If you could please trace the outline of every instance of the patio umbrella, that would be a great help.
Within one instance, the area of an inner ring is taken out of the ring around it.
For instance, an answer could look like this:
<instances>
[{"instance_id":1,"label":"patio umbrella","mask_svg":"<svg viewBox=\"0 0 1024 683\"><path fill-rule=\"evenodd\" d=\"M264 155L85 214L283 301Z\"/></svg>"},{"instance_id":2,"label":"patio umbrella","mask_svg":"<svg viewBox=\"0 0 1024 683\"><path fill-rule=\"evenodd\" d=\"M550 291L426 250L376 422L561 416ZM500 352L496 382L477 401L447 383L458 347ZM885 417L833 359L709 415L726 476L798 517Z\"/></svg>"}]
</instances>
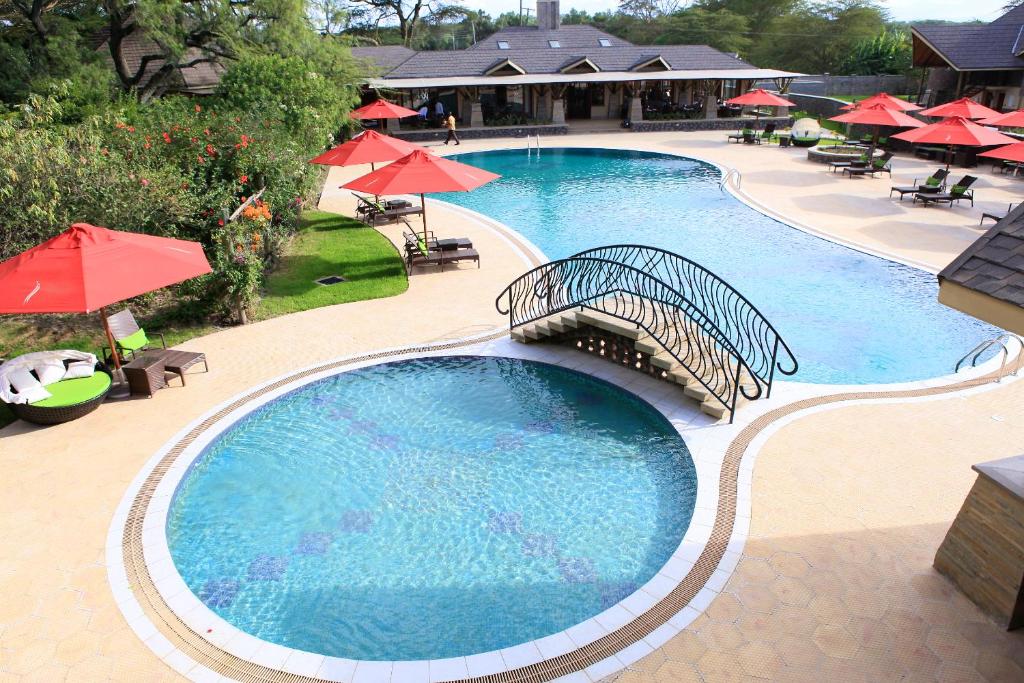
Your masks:
<instances>
[{"instance_id":1,"label":"patio umbrella","mask_svg":"<svg viewBox=\"0 0 1024 683\"><path fill-rule=\"evenodd\" d=\"M914 104L903 99L892 96L885 92L881 92L857 102L851 103L840 108L841 110L849 111L865 107L871 107L876 105L880 105L888 109L892 109L900 111L914 111L922 108L918 105Z\"/></svg>"},{"instance_id":2,"label":"patio umbrella","mask_svg":"<svg viewBox=\"0 0 1024 683\"><path fill-rule=\"evenodd\" d=\"M892 137L914 143L927 143L948 145L946 170L949 168L949 153L955 145L970 146L986 146L1015 143L1015 139L998 132L972 122L962 117L954 116L938 122L893 135Z\"/></svg>"},{"instance_id":3,"label":"patio umbrella","mask_svg":"<svg viewBox=\"0 0 1024 683\"><path fill-rule=\"evenodd\" d=\"M383 99L379 99L371 103L355 110L350 113L351 117L357 119L381 119L404 118L412 116L417 116L418 112L392 103Z\"/></svg>"},{"instance_id":4,"label":"patio umbrella","mask_svg":"<svg viewBox=\"0 0 1024 683\"><path fill-rule=\"evenodd\" d=\"M979 123L992 126L1024 128L1024 109L1022 109L979 120Z\"/></svg>"},{"instance_id":5,"label":"patio umbrella","mask_svg":"<svg viewBox=\"0 0 1024 683\"><path fill-rule=\"evenodd\" d=\"M408 155L378 170L349 182L343 188L379 195L394 194L420 194L423 213L424 240L427 240L427 219L424 194L434 192L468 191L501 177L485 170L429 154L426 150L416 150Z\"/></svg>"},{"instance_id":6,"label":"patio umbrella","mask_svg":"<svg viewBox=\"0 0 1024 683\"><path fill-rule=\"evenodd\" d=\"M871 145L868 154L868 159L871 160L878 140L881 126L902 127L908 127L915 128L924 126L924 123L896 109L889 108L880 102L874 104L860 107L849 112L829 119L838 122L873 126L873 133Z\"/></svg>"},{"instance_id":7,"label":"patio umbrella","mask_svg":"<svg viewBox=\"0 0 1024 683\"><path fill-rule=\"evenodd\" d=\"M780 106L784 107L797 106L794 102L785 99L778 95L759 88L750 91L742 95L726 100L726 104L746 106ZM759 111L755 109L755 121L759 121Z\"/></svg>"},{"instance_id":8,"label":"patio umbrella","mask_svg":"<svg viewBox=\"0 0 1024 683\"><path fill-rule=\"evenodd\" d=\"M116 345L107 320L105 306L211 272L211 268L199 243L175 239L112 230L83 223L76 223L63 233L0 264L0 314L59 313L88 313L99 311L116 368L120 368Z\"/></svg>"},{"instance_id":9,"label":"patio umbrella","mask_svg":"<svg viewBox=\"0 0 1024 683\"><path fill-rule=\"evenodd\" d=\"M951 102L927 109L921 110L920 114L931 117L960 117L966 119L980 119L998 116L1000 112L989 108L965 97Z\"/></svg>"},{"instance_id":10,"label":"patio umbrella","mask_svg":"<svg viewBox=\"0 0 1024 683\"><path fill-rule=\"evenodd\" d=\"M414 151L425 149L420 146L394 137L383 135L372 130L367 130L354 137L350 140L329 150L310 160L309 163L332 166L345 166L369 163L373 171L373 163L393 161L409 154Z\"/></svg>"},{"instance_id":11,"label":"patio umbrella","mask_svg":"<svg viewBox=\"0 0 1024 683\"><path fill-rule=\"evenodd\" d=\"M1011 144L981 153L978 156L993 158L1018 162L1024 162L1024 142L1017 141Z\"/></svg>"}]
</instances>

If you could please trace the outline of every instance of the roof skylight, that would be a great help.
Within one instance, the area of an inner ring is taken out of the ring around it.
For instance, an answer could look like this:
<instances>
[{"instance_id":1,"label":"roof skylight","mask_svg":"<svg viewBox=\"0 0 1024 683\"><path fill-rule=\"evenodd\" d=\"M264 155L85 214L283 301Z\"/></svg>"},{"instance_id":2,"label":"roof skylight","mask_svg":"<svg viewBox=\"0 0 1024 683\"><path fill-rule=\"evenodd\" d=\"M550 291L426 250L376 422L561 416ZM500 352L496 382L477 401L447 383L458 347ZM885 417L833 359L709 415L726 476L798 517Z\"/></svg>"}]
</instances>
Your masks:
<instances>
[{"instance_id":1,"label":"roof skylight","mask_svg":"<svg viewBox=\"0 0 1024 683\"><path fill-rule=\"evenodd\" d=\"M560 42L557 40L549 40L548 42L550 47L553 48L560 48Z\"/></svg>"},{"instance_id":2,"label":"roof skylight","mask_svg":"<svg viewBox=\"0 0 1024 683\"><path fill-rule=\"evenodd\" d=\"M611 41L608 39L603 39L603 38L598 40L601 47L611 47Z\"/></svg>"},{"instance_id":3,"label":"roof skylight","mask_svg":"<svg viewBox=\"0 0 1024 683\"><path fill-rule=\"evenodd\" d=\"M500 41L497 41L498 48L502 50L508 50L509 48L509 43L506 41L498 40Z\"/></svg>"}]
</instances>

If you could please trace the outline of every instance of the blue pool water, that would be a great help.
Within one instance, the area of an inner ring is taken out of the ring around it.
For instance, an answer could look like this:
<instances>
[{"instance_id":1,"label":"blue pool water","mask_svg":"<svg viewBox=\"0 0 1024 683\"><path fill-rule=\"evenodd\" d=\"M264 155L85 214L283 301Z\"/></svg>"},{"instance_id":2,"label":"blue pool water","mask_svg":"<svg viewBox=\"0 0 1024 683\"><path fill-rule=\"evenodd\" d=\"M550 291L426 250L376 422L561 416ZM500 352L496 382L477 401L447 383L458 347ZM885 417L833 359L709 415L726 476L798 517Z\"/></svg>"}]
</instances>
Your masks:
<instances>
[{"instance_id":1,"label":"blue pool water","mask_svg":"<svg viewBox=\"0 0 1024 683\"><path fill-rule=\"evenodd\" d=\"M544 149L538 159L518 150L460 154L458 160L501 174L502 178L471 192L437 196L497 219L524 235L554 260L596 246L626 243L649 245L672 250L713 270L750 299L777 328L801 362L797 381L839 384L889 383L929 378L951 373L957 360L978 342L995 335L996 329L938 303L934 275L852 250L792 229L750 208L718 188L720 174L714 166L691 159L648 153L616 150Z\"/></svg>"},{"instance_id":2,"label":"blue pool water","mask_svg":"<svg viewBox=\"0 0 1024 683\"><path fill-rule=\"evenodd\" d=\"M205 450L178 488L166 529L172 557L187 585L212 609L245 632L275 643L329 655L373 660L441 658L502 648L555 633L595 615L630 594L657 573L679 545L691 518L696 491L695 473L686 446L668 422L649 405L610 384L562 368L512 359L450 357L393 363L352 371L308 385L272 402L230 428Z\"/></svg>"}]
</instances>

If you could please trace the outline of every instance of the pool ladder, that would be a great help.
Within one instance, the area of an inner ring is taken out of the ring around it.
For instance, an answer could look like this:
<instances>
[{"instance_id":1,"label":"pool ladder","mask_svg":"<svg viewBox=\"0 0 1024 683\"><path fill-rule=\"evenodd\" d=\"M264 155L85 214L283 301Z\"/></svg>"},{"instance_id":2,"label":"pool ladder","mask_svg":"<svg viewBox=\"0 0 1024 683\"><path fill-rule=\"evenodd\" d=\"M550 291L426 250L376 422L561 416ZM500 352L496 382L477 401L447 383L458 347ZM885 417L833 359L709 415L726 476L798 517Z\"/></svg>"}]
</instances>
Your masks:
<instances>
[{"instance_id":1,"label":"pool ladder","mask_svg":"<svg viewBox=\"0 0 1024 683\"><path fill-rule=\"evenodd\" d=\"M742 176L739 170L735 168L730 168L723 176L720 182L720 191L724 192L726 187L732 179L735 179L734 184L737 190L741 189Z\"/></svg>"},{"instance_id":2,"label":"pool ladder","mask_svg":"<svg viewBox=\"0 0 1024 683\"><path fill-rule=\"evenodd\" d=\"M1004 332L998 336L981 342L959 360L955 367L954 373L959 372L966 361L970 358L970 367L976 367L977 362L981 355L991 348L998 346L1002 352L1002 358L999 375L995 381L1000 383L1009 355L1008 342L1015 340L1021 347L1020 353L1024 353L1024 338L1012 333ZM1021 365L1019 359L1016 367L1010 375L1016 376Z\"/></svg>"},{"instance_id":3,"label":"pool ladder","mask_svg":"<svg viewBox=\"0 0 1024 683\"><path fill-rule=\"evenodd\" d=\"M527 136L527 149L528 157L530 157L535 144L537 158L541 157L540 156L540 151L541 147L540 142L540 137L539 133L535 136L535 143L533 143L534 138L528 135Z\"/></svg>"}]
</instances>

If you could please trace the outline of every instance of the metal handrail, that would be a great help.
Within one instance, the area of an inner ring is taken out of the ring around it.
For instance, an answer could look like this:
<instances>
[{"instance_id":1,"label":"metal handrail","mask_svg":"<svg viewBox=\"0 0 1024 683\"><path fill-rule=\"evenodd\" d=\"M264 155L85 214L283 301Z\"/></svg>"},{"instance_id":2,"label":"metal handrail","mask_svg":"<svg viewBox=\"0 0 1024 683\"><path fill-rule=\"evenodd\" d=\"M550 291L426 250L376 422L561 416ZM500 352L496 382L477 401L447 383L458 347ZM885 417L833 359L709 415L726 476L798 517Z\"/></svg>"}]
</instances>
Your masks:
<instances>
[{"instance_id":1,"label":"metal handrail","mask_svg":"<svg viewBox=\"0 0 1024 683\"><path fill-rule=\"evenodd\" d=\"M709 272L675 254L633 245L603 248L619 259L606 258L595 250L538 266L513 281L496 297L495 306L501 314L510 316L510 329L567 310L588 308L634 324L645 331L720 402L729 410L732 419L739 396L753 400L770 391L776 368L785 374L796 373L797 364L788 347L753 307L729 286ZM695 288L685 275L665 280L658 268L665 260L651 259L652 254L675 257L693 265L704 281ZM784 350L792 364L791 368L778 363L779 350ZM734 308L729 312L706 309L717 302ZM715 280L726 294L709 295ZM737 325L737 311L746 312L745 325ZM760 339L743 339L744 330L748 336L756 333ZM639 259L642 267L623 261ZM749 378L752 388L744 384L744 374ZM719 325L720 321L728 324L725 330ZM507 295L507 308L502 305Z\"/></svg>"},{"instance_id":2,"label":"metal handrail","mask_svg":"<svg viewBox=\"0 0 1024 683\"><path fill-rule=\"evenodd\" d=\"M741 189L742 176L740 172L737 168L729 168L722 177L719 187L720 191L724 192L726 187L731 179L735 177L735 183L737 191Z\"/></svg>"},{"instance_id":3,"label":"metal handrail","mask_svg":"<svg viewBox=\"0 0 1024 683\"><path fill-rule=\"evenodd\" d=\"M1016 340L1021 347L1021 353L1024 353L1024 338L1009 332L1004 332L997 336L979 343L959 360L955 366L954 373L959 372L964 362L969 358L971 359L970 366L975 368L979 358L984 352L997 345L999 346L1002 352L1002 358L999 375L996 379L997 383L1001 381L1003 374L1002 372L1006 365L1009 355L1009 349L1005 342ZM1017 368L1010 374L1016 376L1019 369L1019 363Z\"/></svg>"}]
</instances>

